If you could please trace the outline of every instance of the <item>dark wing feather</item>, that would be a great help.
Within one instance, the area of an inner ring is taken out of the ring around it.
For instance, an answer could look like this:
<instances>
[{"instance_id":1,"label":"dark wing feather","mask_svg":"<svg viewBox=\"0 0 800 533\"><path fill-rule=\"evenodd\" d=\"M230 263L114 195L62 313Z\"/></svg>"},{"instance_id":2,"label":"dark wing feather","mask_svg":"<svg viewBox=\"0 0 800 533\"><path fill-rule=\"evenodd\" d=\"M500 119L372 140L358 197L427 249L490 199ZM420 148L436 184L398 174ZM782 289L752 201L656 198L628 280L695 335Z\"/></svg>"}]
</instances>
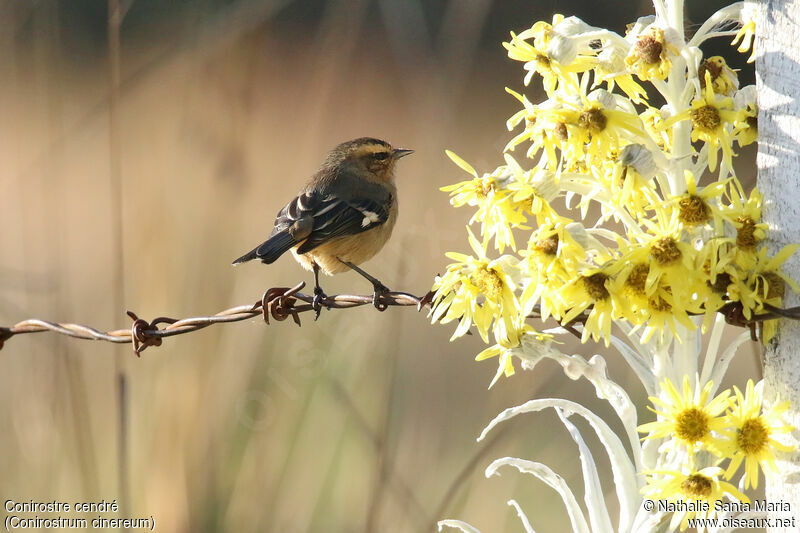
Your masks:
<instances>
[{"instance_id":1,"label":"dark wing feather","mask_svg":"<svg viewBox=\"0 0 800 533\"><path fill-rule=\"evenodd\" d=\"M329 195L325 196L315 191L310 191L303 193L296 197L279 211L276 216L271 236L286 230L290 230L298 240L302 240L305 236L302 230L310 231L315 213L319 211L324 211L331 203L335 201L335 198Z\"/></svg>"},{"instance_id":2,"label":"dark wing feather","mask_svg":"<svg viewBox=\"0 0 800 533\"><path fill-rule=\"evenodd\" d=\"M315 216L313 229L307 240L298 248L297 253L305 253L334 238L363 232L383 224L388 218L393 199L390 193L386 192L385 197L377 201L369 198L352 198L346 201L341 199L336 203L331 205L329 210L323 214Z\"/></svg>"},{"instance_id":3,"label":"dark wing feather","mask_svg":"<svg viewBox=\"0 0 800 533\"><path fill-rule=\"evenodd\" d=\"M269 239L247 254L233 262L236 264L258 258L267 263L272 263L285 252L299 243L298 253L305 253L333 238L359 233L375 227L385 222L388 218L393 199L390 192L381 190L381 194L373 194L378 199L371 199L363 197L351 197L345 200L334 194L326 194L315 190L302 193L291 201L278 212Z\"/></svg>"},{"instance_id":4,"label":"dark wing feather","mask_svg":"<svg viewBox=\"0 0 800 533\"><path fill-rule=\"evenodd\" d=\"M258 258L265 263L271 263L291 248L304 240L312 231L315 221L314 217L315 213L325 213L331 205L336 203L336 199L328 195L323 195L315 191L303 192L286 205L277 213L273 228L267 241L236 260L232 264L237 264Z\"/></svg>"}]
</instances>

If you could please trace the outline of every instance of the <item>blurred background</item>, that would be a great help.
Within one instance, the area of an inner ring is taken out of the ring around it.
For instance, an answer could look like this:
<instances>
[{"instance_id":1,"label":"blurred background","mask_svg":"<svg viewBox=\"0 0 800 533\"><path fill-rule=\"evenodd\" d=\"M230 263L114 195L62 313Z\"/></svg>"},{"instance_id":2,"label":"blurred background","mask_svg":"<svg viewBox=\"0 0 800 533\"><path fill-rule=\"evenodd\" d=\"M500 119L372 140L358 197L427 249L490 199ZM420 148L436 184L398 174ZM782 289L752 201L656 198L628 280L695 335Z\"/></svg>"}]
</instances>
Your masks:
<instances>
[{"instance_id":1,"label":"blurred background","mask_svg":"<svg viewBox=\"0 0 800 533\"><path fill-rule=\"evenodd\" d=\"M508 0L351 0L347 1L111 0L110 6L99 0L1 0L0 9L0 191L0 326L32 317L89 324L102 330L129 327L126 308L142 317L203 315L257 300L265 289L314 279L287 257L270 266L247 264L233 269L229 262L265 239L276 213L304 183L334 144L360 136L374 136L417 151L399 164L400 217L390 243L366 268L392 288L423 295L446 265L445 251L468 251L464 226L472 212L452 209L439 187L465 178L443 153L451 148L483 172L496 168L509 135L504 123L519 105L502 88L522 89L523 66L507 59L501 41L558 11L623 33L625 24L653 11L649 1L603 2ZM381 313L367 307L345 312L324 312L317 323L305 314L302 329L287 321L266 326L260 318L172 338L135 359L129 346L77 340L49 334L15 336L0 353L0 494L3 500L119 501L123 517L154 516L157 532L433 531L438 518L461 518L487 532L522 530L508 499L517 498L539 531L563 531L569 526L557 494L534 479L512 472L486 480L482 472L493 458L511 455L543 462L562 475L581 499L583 490L575 444L552 412L519 417L476 444L480 431L500 410L535 397L560 396L587 403L619 430L612 412L585 382L572 382L552 363L489 386L497 361L473 362L483 345L475 336L448 343L453 326L431 326L423 313L400 307ZM756 349L749 345L740 355L725 387L760 374ZM323 280L327 293L370 293L371 286L351 273ZM611 377L630 386L634 399L644 408L644 393L627 367L612 353L606 353ZM700 2L688 12L695 27L724 2ZM609 463L589 427L577 421L605 474ZM708 55L724 51L747 84L754 76L724 42ZM750 152L741 157L741 180L752 184L754 160ZM563 350L592 356L599 347L565 345ZM533 101L541 98L534 84L526 92Z\"/></svg>"}]
</instances>

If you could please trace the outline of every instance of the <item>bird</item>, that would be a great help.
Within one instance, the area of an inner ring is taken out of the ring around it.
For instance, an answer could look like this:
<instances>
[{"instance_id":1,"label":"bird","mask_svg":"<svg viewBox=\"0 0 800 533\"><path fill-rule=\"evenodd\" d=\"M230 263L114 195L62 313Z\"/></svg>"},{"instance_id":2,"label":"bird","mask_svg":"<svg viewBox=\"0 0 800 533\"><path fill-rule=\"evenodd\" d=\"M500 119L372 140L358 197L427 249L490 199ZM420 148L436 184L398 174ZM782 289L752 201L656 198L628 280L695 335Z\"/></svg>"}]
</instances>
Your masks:
<instances>
[{"instance_id":1,"label":"bird","mask_svg":"<svg viewBox=\"0 0 800 533\"><path fill-rule=\"evenodd\" d=\"M314 273L315 284L312 305L318 319L326 295L320 286L319 272L331 275L353 270L373 284L373 304L382 311L381 296L388 292L388 288L358 266L378 253L390 237L398 214L397 189L395 183L395 166L399 159L413 153L411 149L395 148L386 141L370 137L363 137L341 143L330 151L319 169L295 198L288 203L277 213L272 230L267 240L231 263L235 265L256 259L269 265L289 250L300 265Z\"/></svg>"}]
</instances>

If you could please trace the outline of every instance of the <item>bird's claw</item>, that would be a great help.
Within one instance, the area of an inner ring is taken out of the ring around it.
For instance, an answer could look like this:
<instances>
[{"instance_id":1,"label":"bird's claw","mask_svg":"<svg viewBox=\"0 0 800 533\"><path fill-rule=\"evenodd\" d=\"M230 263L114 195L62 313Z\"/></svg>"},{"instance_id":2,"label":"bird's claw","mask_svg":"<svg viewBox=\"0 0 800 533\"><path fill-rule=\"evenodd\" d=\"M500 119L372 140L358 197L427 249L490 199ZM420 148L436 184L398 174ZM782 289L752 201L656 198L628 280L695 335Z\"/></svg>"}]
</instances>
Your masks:
<instances>
[{"instance_id":1,"label":"bird's claw","mask_svg":"<svg viewBox=\"0 0 800 533\"><path fill-rule=\"evenodd\" d=\"M374 289L372 303L375 308L380 311L384 311L388 308L388 304L382 301L383 296L387 295L390 291L386 286L381 283L374 284Z\"/></svg>"},{"instance_id":2,"label":"bird's claw","mask_svg":"<svg viewBox=\"0 0 800 533\"><path fill-rule=\"evenodd\" d=\"M315 287L314 292L314 297L312 301L312 308L315 312L315 321L319 318L323 304L323 300L327 298L327 296L320 287Z\"/></svg>"}]
</instances>

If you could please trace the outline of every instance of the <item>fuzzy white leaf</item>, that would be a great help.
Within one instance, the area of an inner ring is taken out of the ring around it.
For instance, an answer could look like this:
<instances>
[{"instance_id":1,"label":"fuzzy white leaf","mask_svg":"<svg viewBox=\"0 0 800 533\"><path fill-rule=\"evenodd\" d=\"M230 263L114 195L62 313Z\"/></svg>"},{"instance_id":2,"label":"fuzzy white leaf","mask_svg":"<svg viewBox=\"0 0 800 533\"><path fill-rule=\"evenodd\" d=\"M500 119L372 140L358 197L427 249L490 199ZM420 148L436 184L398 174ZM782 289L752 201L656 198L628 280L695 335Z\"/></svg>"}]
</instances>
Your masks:
<instances>
[{"instance_id":1,"label":"fuzzy white leaf","mask_svg":"<svg viewBox=\"0 0 800 533\"><path fill-rule=\"evenodd\" d=\"M738 22L742 8L744 2L737 2L728 6L722 8L710 16L695 33L686 45L689 47L699 47L704 41L710 33L733 23Z\"/></svg>"},{"instance_id":2,"label":"fuzzy white leaf","mask_svg":"<svg viewBox=\"0 0 800 533\"><path fill-rule=\"evenodd\" d=\"M684 326L680 325L678 326L682 342L674 342L672 355L673 365L673 372L678 376L695 376L698 372L698 366L699 356L702 352L702 340L699 334L699 328L690 330ZM703 317L694 317L696 320Z\"/></svg>"},{"instance_id":3,"label":"fuzzy white leaf","mask_svg":"<svg viewBox=\"0 0 800 533\"><path fill-rule=\"evenodd\" d=\"M643 505L639 510L635 518L631 532L647 531L650 532L663 530L664 524L663 524L665 513L663 512L654 512L645 510Z\"/></svg>"},{"instance_id":4,"label":"fuzzy white leaf","mask_svg":"<svg viewBox=\"0 0 800 533\"><path fill-rule=\"evenodd\" d=\"M609 402L622 423L628 437L637 471L641 469L641 442L638 432L638 420L636 408L624 388L608 377L606 370L606 363L603 357L595 354L586 365L584 376L594 385L597 396Z\"/></svg>"},{"instance_id":5,"label":"fuzzy white leaf","mask_svg":"<svg viewBox=\"0 0 800 533\"><path fill-rule=\"evenodd\" d=\"M560 495L565 506L570 520L573 532L580 533L589 533L589 528L582 511L574 495L562 477L557 474L544 464L512 457L505 457L493 461L486 469L485 474L487 478L494 475L500 466L512 466L521 472L533 475L551 487Z\"/></svg>"},{"instance_id":6,"label":"fuzzy white leaf","mask_svg":"<svg viewBox=\"0 0 800 533\"><path fill-rule=\"evenodd\" d=\"M548 408L562 408L568 417L573 413L581 416L587 420L594 430L607 451L611 465L615 487L620 506L620 524L630 524L641 500L635 467L628 456L621 441L602 419L585 407L577 403L563 399L548 398L531 400L519 406L506 409L497 416L485 427L478 440L482 439L499 423L514 417L519 414L539 411Z\"/></svg>"},{"instance_id":7,"label":"fuzzy white leaf","mask_svg":"<svg viewBox=\"0 0 800 533\"><path fill-rule=\"evenodd\" d=\"M720 384L729 365L733 358L737 353L739 347L750 340L750 332L749 330L742 333L733 340L726 348L715 363L714 368L711 374L710 379L714 384Z\"/></svg>"},{"instance_id":8,"label":"fuzzy white leaf","mask_svg":"<svg viewBox=\"0 0 800 533\"><path fill-rule=\"evenodd\" d=\"M561 365L565 373L570 379L577 380L584 377L594 385L597 397L606 400L613 408L623 424L632 450L637 470L641 469L641 443L637 429L638 425L636 409L625 390L607 376L606 363L603 357L599 355L594 356L587 362L581 355L567 355L555 350L546 350L536 349L539 344L523 341L519 349L513 353L523 361L523 368L530 369L540 360L545 357L555 360Z\"/></svg>"},{"instance_id":9,"label":"fuzzy white leaf","mask_svg":"<svg viewBox=\"0 0 800 533\"><path fill-rule=\"evenodd\" d=\"M526 515L516 501L512 499L507 502L508 506L512 506L517 510L517 514L525 529L526 533L536 533Z\"/></svg>"},{"instance_id":10,"label":"fuzzy white leaf","mask_svg":"<svg viewBox=\"0 0 800 533\"><path fill-rule=\"evenodd\" d=\"M556 408L557 414L578 446L585 489L584 499L588 512L593 532L606 532L611 533L613 529L603 496L603 493L596 466L591 453L577 428L564 415L562 409ZM625 529L621 525L620 530L626 530L631 524L625 524Z\"/></svg>"},{"instance_id":11,"label":"fuzzy white leaf","mask_svg":"<svg viewBox=\"0 0 800 533\"><path fill-rule=\"evenodd\" d=\"M465 533L481 533L478 529L465 522L458 520L450 519L440 520L437 524L438 531L442 531L444 527L448 527L452 528L459 529Z\"/></svg>"},{"instance_id":12,"label":"fuzzy white leaf","mask_svg":"<svg viewBox=\"0 0 800 533\"><path fill-rule=\"evenodd\" d=\"M708 383L715 364L725 325L725 318L723 314L719 313L715 317L714 324L712 328L707 348L705 352L702 370L700 377L700 383ZM715 386L718 387L718 383L715 382Z\"/></svg>"},{"instance_id":13,"label":"fuzzy white leaf","mask_svg":"<svg viewBox=\"0 0 800 533\"><path fill-rule=\"evenodd\" d=\"M648 395L655 395L655 378L649 366L643 356L635 351L622 340L612 335L611 339L611 343L623 357L639 379Z\"/></svg>"}]
</instances>

